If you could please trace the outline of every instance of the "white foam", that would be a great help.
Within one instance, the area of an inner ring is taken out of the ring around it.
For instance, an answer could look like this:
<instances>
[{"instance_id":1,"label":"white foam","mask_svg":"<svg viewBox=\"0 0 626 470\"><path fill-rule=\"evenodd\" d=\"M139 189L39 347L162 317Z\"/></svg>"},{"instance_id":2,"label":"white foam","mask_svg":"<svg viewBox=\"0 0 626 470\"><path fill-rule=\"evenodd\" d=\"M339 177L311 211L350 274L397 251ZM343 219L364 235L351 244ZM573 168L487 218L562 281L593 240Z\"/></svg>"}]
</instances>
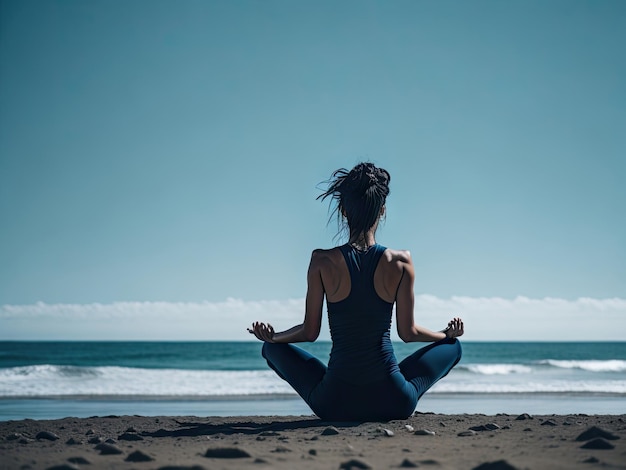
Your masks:
<instances>
[{"instance_id":1,"label":"white foam","mask_svg":"<svg viewBox=\"0 0 626 470\"><path fill-rule=\"evenodd\" d=\"M547 360L539 361L539 364L549 365L557 368L574 369L579 369L591 372L619 372L626 371L626 361L622 360L557 360L549 359Z\"/></svg>"},{"instance_id":2,"label":"white foam","mask_svg":"<svg viewBox=\"0 0 626 470\"><path fill-rule=\"evenodd\" d=\"M119 367L85 367L50 365L36 365L0 369L0 397L68 397L77 396L93 398L104 397L172 397L222 397L272 395L295 395L294 390L271 370L232 371L160 369L150 369ZM483 364L464 366L470 373L455 369L432 389L432 393L474 393L481 394L506 393L609 393L626 395L626 379L602 380L589 379L589 372L583 371L573 377L565 377L555 371L541 373L535 368L512 364Z\"/></svg>"},{"instance_id":3,"label":"white foam","mask_svg":"<svg viewBox=\"0 0 626 470\"><path fill-rule=\"evenodd\" d=\"M472 382L448 380L446 379L436 384L431 390L432 393L466 393L489 394L530 393L575 393L626 394L626 381L622 380L608 381L571 381L559 380L536 382L531 381L509 382Z\"/></svg>"},{"instance_id":4,"label":"white foam","mask_svg":"<svg viewBox=\"0 0 626 470\"><path fill-rule=\"evenodd\" d=\"M48 365L29 366L0 369L0 397L23 396L100 396L212 396L278 394L294 394L294 390L271 370L257 371L233 371L158 369L149 369L118 367L83 367Z\"/></svg>"},{"instance_id":5,"label":"white foam","mask_svg":"<svg viewBox=\"0 0 626 470\"><path fill-rule=\"evenodd\" d=\"M505 375L517 373L517 374L524 373L528 373L532 372L532 368L528 366L519 364L474 364L465 366L463 367L474 373L485 375Z\"/></svg>"}]
</instances>

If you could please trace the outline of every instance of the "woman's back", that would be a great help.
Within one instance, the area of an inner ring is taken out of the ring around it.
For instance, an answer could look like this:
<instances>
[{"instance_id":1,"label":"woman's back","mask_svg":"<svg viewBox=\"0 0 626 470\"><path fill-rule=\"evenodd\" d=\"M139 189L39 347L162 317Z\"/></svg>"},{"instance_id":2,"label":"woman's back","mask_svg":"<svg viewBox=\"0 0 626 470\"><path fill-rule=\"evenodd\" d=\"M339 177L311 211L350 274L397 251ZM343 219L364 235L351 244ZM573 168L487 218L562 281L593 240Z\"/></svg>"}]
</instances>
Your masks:
<instances>
[{"instance_id":1,"label":"woman's back","mask_svg":"<svg viewBox=\"0 0 626 470\"><path fill-rule=\"evenodd\" d=\"M351 384L364 384L381 380L393 373L399 371L390 340L390 328L393 303L385 301L377 293L374 287L374 274L378 267L386 248L376 244L363 251L358 250L347 243L339 248L349 273L350 291L346 297L336 302L327 302L330 331L333 343L328 369L329 374L334 375Z\"/></svg>"},{"instance_id":2,"label":"woman's back","mask_svg":"<svg viewBox=\"0 0 626 470\"><path fill-rule=\"evenodd\" d=\"M337 303L348 297L351 291L351 281L349 269L340 246L328 250L318 249L313 252L312 265L319 269L327 303ZM382 253L373 274L373 289L382 300L392 303L396 300L396 294L405 269L410 262L410 255L408 251L385 248Z\"/></svg>"}]
</instances>

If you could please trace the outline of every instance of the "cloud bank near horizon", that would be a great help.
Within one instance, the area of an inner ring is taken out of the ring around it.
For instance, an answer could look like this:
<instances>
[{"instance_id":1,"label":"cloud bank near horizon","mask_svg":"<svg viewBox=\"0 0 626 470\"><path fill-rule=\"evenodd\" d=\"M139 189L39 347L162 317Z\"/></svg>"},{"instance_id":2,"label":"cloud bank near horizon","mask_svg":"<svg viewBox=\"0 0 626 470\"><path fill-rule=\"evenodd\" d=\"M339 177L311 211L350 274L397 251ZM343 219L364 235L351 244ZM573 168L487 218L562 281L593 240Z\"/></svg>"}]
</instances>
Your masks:
<instances>
[{"instance_id":1,"label":"cloud bank near horizon","mask_svg":"<svg viewBox=\"0 0 626 470\"><path fill-rule=\"evenodd\" d=\"M229 298L221 302L118 302L107 304L48 304L41 302L28 305L0 305L0 340L246 340L253 339L245 329L255 320L271 322L278 331L302 322L304 310L304 299L251 301ZM453 297L445 299L430 295L417 295L416 299L415 316L416 323L432 329L442 329L452 316L461 316L466 324L466 340L503 341L529 341L626 340L626 299L618 298L599 299L585 298L570 300L555 298L534 299L521 296L511 299L492 297ZM320 339L329 339L328 328L324 320ZM392 327L393 338L397 340L394 323Z\"/></svg>"}]
</instances>

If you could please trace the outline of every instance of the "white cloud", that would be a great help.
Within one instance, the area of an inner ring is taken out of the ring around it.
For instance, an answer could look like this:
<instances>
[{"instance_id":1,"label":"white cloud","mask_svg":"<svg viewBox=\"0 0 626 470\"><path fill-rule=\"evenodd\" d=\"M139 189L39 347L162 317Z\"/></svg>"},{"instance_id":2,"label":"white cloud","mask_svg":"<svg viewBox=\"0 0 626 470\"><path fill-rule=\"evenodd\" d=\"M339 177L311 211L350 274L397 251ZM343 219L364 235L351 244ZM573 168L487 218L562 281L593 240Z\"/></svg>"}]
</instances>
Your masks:
<instances>
[{"instance_id":1,"label":"white cloud","mask_svg":"<svg viewBox=\"0 0 626 470\"><path fill-rule=\"evenodd\" d=\"M166 302L119 302L108 304L48 304L40 302L32 305L5 305L0 307L0 340L41 339L184 340L239 340L253 338L244 330L255 320L268 321L278 329L285 329L303 320L304 299L264 301L247 301L229 298L222 302L176 303ZM466 340L626 340L626 299L615 298L607 299L580 298L576 300L553 298L535 299L520 297L513 299L495 298L455 297L444 299L429 295L416 296L415 318L417 323L432 329L441 329L453 315L463 317L466 327ZM327 327L323 327L321 339L329 339Z\"/></svg>"},{"instance_id":2,"label":"white cloud","mask_svg":"<svg viewBox=\"0 0 626 470\"><path fill-rule=\"evenodd\" d=\"M416 312L421 312L424 323L429 324L447 316L461 316L466 326L467 339L482 340L590 340L598 341L607 340L626 340L626 299L615 298L603 299L580 298L575 300L570 300L555 298L533 299L521 296L514 299L492 298L454 297L448 299L440 299L433 296L423 295L416 298Z\"/></svg>"},{"instance_id":3,"label":"white cloud","mask_svg":"<svg viewBox=\"0 0 626 470\"><path fill-rule=\"evenodd\" d=\"M80 339L193 340L250 339L246 329L255 319L267 319L279 324L287 324L296 320L301 314L304 304L303 300L261 301L246 301L230 298L222 302L177 303L169 302L117 302L109 304L48 304L40 302L30 305L5 305L0 308L0 339Z\"/></svg>"}]
</instances>

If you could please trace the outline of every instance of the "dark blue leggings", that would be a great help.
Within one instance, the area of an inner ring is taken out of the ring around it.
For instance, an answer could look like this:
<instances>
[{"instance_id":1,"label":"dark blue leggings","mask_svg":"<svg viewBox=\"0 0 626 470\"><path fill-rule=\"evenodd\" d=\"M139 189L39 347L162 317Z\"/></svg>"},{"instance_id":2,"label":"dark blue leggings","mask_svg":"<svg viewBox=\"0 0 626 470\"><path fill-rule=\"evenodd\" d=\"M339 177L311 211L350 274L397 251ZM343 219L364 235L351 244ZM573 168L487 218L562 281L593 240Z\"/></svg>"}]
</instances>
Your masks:
<instances>
[{"instance_id":1,"label":"dark blue leggings","mask_svg":"<svg viewBox=\"0 0 626 470\"><path fill-rule=\"evenodd\" d=\"M363 384L351 384L327 372L326 365L309 353L291 344L283 343L263 343L262 353L268 364L278 375L289 383L319 417L325 420L340 421L385 421L393 419L405 419L412 414L420 397L439 380L445 376L460 360L462 353L460 342L455 339L444 339L422 348L409 356L399 363L399 372L393 373L381 380L370 382L365 380Z\"/></svg>"}]
</instances>

